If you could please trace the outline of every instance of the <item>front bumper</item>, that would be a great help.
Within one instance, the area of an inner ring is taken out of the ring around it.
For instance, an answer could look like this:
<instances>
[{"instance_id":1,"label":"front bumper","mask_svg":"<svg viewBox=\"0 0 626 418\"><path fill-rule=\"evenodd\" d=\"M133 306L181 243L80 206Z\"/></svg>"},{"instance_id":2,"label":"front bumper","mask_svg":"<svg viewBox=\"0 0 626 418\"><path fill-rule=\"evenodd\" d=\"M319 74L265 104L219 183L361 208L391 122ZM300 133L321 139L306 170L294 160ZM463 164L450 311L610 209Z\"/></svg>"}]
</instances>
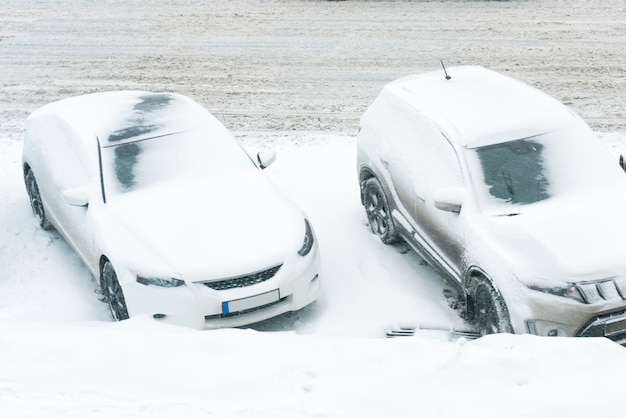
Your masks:
<instances>
[{"instance_id":1,"label":"front bumper","mask_svg":"<svg viewBox=\"0 0 626 418\"><path fill-rule=\"evenodd\" d=\"M525 329L522 332L543 336L592 337L606 337L622 345L626 344L626 300L602 301L590 304L584 304L565 298L528 290L526 304L527 309L524 315L516 321L518 325L516 329Z\"/></svg>"},{"instance_id":2,"label":"front bumper","mask_svg":"<svg viewBox=\"0 0 626 418\"><path fill-rule=\"evenodd\" d=\"M582 327L577 328L569 324L558 323L553 321L539 320L535 319L526 321L527 328L529 333L537 335L554 336L596 337L606 337L619 344L626 345L626 309L620 309L613 311L600 313L591 317Z\"/></svg>"},{"instance_id":3,"label":"front bumper","mask_svg":"<svg viewBox=\"0 0 626 418\"><path fill-rule=\"evenodd\" d=\"M319 276L319 254L316 246L306 257L296 256L292 259L286 261L275 275L267 280L238 287L217 290L205 285L206 281L188 282L183 286L172 288L141 285L129 271L121 282L130 316L141 315L149 315L161 322L199 329L210 329L245 326L271 318L290 311L296 311L315 301L322 294Z\"/></svg>"},{"instance_id":4,"label":"front bumper","mask_svg":"<svg viewBox=\"0 0 626 418\"><path fill-rule=\"evenodd\" d=\"M594 317L586 324L579 331L576 336L587 337L606 337L620 344L625 345L626 343L626 309L622 309L615 311L601 314Z\"/></svg>"}]
</instances>

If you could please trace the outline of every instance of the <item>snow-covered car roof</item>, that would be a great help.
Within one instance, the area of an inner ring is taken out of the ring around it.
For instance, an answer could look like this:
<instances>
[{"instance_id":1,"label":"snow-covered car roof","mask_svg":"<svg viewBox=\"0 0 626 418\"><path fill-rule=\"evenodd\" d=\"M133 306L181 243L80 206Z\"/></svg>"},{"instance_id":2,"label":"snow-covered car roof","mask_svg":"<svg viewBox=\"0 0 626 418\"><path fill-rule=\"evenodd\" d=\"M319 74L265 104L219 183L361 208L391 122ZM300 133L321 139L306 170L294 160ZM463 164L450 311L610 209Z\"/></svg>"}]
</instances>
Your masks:
<instances>
[{"instance_id":1,"label":"snow-covered car roof","mask_svg":"<svg viewBox=\"0 0 626 418\"><path fill-rule=\"evenodd\" d=\"M221 131L227 130L203 108L192 100L182 95L173 93L156 93L141 91L113 91L84 95L61 100L47 105L32 113L30 119L48 115L57 115L75 130L81 139L87 141L98 139L102 146L125 143L146 138L161 136L192 129L200 123L205 124L209 121L214 121L212 128Z\"/></svg>"},{"instance_id":2,"label":"snow-covered car roof","mask_svg":"<svg viewBox=\"0 0 626 418\"><path fill-rule=\"evenodd\" d=\"M459 66L448 68L449 80L443 70L398 79L384 86L383 92L395 96L434 120L444 132L451 139L468 148L473 148L541 134L553 131L579 118L572 111L548 95L523 83L479 66Z\"/></svg>"}]
</instances>

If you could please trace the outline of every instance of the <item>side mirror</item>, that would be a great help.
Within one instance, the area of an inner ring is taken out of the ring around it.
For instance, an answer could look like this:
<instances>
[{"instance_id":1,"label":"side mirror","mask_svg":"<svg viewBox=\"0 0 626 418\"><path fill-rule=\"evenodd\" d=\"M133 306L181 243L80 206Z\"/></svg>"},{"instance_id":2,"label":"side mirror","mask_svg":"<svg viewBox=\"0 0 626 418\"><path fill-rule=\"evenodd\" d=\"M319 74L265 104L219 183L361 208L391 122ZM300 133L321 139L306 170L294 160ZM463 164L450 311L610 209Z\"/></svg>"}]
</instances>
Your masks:
<instances>
[{"instance_id":1,"label":"side mirror","mask_svg":"<svg viewBox=\"0 0 626 418\"><path fill-rule=\"evenodd\" d=\"M267 149L261 151L257 153L257 160L259 165L261 169L265 169L266 168L275 162L276 158L276 150L274 149Z\"/></svg>"},{"instance_id":2,"label":"side mirror","mask_svg":"<svg viewBox=\"0 0 626 418\"><path fill-rule=\"evenodd\" d=\"M438 209L450 212L459 213L461 209L466 196L466 191L464 188L456 187L451 187L438 190L433 194L434 206Z\"/></svg>"},{"instance_id":3,"label":"side mirror","mask_svg":"<svg viewBox=\"0 0 626 418\"><path fill-rule=\"evenodd\" d=\"M63 197L66 203L70 205L75 206L83 207L88 206L89 202L89 191L87 187L77 187L79 188L68 189L63 192Z\"/></svg>"},{"instance_id":4,"label":"side mirror","mask_svg":"<svg viewBox=\"0 0 626 418\"><path fill-rule=\"evenodd\" d=\"M623 154L620 154L619 160L619 164L622 169L626 172L626 159L625 159Z\"/></svg>"}]
</instances>

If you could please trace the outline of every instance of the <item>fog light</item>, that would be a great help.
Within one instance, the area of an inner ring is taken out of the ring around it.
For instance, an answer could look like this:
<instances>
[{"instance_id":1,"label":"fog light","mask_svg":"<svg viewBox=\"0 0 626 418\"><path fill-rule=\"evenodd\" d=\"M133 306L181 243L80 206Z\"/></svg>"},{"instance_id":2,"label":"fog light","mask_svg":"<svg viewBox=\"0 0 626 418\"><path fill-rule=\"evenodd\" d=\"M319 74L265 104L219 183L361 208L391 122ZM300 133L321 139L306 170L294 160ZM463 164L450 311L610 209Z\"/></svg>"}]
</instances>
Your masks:
<instances>
[{"instance_id":1,"label":"fog light","mask_svg":"<svg viewBox=\"0 0 626 418\"><path fill-rule=\"evenodd\" d=\"M157 314L153 314L153 318L156 319L162 319L166 317L166 315L161 313L155 313Z\"/></svg>"},{"instance_id":2,"label":"fog light","mask_svg":"<svg viewBox=\"0 0 626 418\"><path fill-rule=\"evenodd\" d=\"M542 336L557 337L565 337L568 335L563 328L555 328L553 327L558 326L561 324L546 321L538 320L527 320L526 323L527 329L530 334Z\"/></svg>"}]
</instances>

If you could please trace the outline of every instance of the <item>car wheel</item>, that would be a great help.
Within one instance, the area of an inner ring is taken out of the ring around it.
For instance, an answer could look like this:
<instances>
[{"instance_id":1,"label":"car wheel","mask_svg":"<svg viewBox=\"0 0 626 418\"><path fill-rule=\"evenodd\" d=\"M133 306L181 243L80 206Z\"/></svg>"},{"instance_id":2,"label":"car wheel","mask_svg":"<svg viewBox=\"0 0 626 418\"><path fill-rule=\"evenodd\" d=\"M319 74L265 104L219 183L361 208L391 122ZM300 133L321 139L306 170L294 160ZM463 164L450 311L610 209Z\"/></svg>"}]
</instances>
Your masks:
<instances>
[{"instance_id":1,"label":"car wheel","mask_svg":"<svg viewBox=\"0 0 626 418\"><path fill-rule=\"evenodd\" d=\"M371 178L365 182L363 188L364 204L369 224L373 233L379 236L383 243L390 244L397 240L397 235L386 196L380 183L376 178Z\"/></svg>"},{"instance_id":2,"label":"car wheel","mask_svg":"<svg viewBox=\"0 0 626 418\"><path fill-rule=\"evenodd\" d=\"M43 229L47 230L52 228L52 227L47 218L43 205L37 182L33 173L32 170L28 169L24 177L25 184L29 198L32 210L38 220L39 224Z\"/></svg>"},{"instance_id":3,"label":"car wheel","mask_svg":"<svg viewBox=\"0 0 626 418\"><path fill-rule=\"evenodd\" d=\"M114 320L119 321L126 319L129 317L122 289L117 278L116 272L110 262L108 261L103 264L101 275L101 281L102 291Z\"/></svg>"},{"instance_id":4,"label":"car wheel","mask_svg":"<svg viewBox=\"0 0 626 418\"><path fill-rule=\"evenodd\" d=\"M474 300L475 310L475 317L478 330L481 335L500 333L512 333L512 328L506 306L503 300L490 283L485 279L480 279L479 283L476 289Z\"/></svg>"}]
</instances>

